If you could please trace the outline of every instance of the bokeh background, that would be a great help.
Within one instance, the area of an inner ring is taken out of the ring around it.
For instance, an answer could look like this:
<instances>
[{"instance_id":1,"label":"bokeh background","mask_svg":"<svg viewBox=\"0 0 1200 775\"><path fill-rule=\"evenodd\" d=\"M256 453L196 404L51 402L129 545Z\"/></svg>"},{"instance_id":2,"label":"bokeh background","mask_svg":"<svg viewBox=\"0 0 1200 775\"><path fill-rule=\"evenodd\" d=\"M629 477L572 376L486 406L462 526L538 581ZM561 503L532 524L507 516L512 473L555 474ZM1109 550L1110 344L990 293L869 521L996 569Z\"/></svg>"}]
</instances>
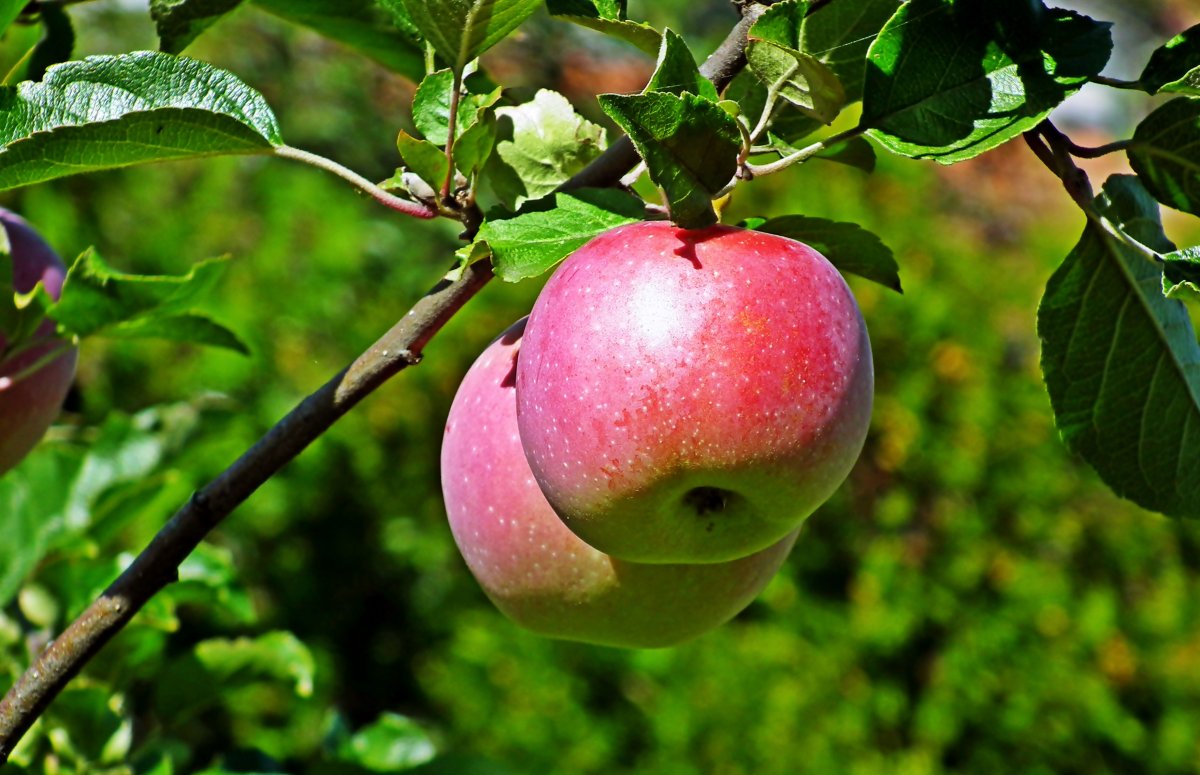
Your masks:
<instances>
[{"instance_id":1,"label":"bokeh background","mask_svg":"<svg viewBox=\"0 0 1200 775\"><path fill-rule=\"evenodd\" d=\"M437 486L439 441L454 389L478 351L531 305L539 283L489 285L427 348L425 361L378 391L245 504L212 537L187 574L116 640L30 737L13 772L327 772L396 771L426 761L416 772L772 775L776 773L1186 773L1200 770L1200 525L1170 521L1117 499L1059 443L1038 366L1035 314L1042 286L1078 237L1084 219L1022 144L1015 143L955 168L882 157L873 175L820 160L740 189L724 218L802 213L858 223L882 236L900 262L904 296L851 277L872 335L878 389L870 436L859 464L837 495L814 515L788 563L757 601L735 621L680 648L635 652L545 640L522 632L493 610L456 554ZM146 473L96 495L90 529L52 543L0 612L0 686L89 600L195 488L217 473L300 399L364 349L442 275L457 244L452 223L418 223L387 212L323 173L276 160L212 159L72 178L0 196L37 225L65 257L93 245L113 265L131 272L183 273L197 260L228 254L232 264L207 309L251 343L252 358L166 343L87 341L68 413L38 455L82 455L84 440L142 433L158 446ZM339 45L247 7L228 18L187 52L233 70L268 97L291 144L328 155L377 180L391 175L413 85ZM637 88L653 64L633 50L541 17L486 62L518 101L540 86L562 90L594 118L594 92ZM1152 48L1200 18L1191 1L1079 2L1073 7L1118 22L1120 54L1108 74L1135 78ZM73 9L80 55L155 46L144 6L100 1ZM1059 113L1060 124L1083 144L1124 137L1152 103L1088 88ZM631 15L682 30L699 51L711 48L734 18L725 2L631 2ZM1182 246L1200 243L1198 223L1168 216L1168 231ZM1090 164L1096 184L1123 162L1109 157ZM211 653L242 644L262 647L223 663ZM0 542L15 540L0 513Z\"/></svg>"}]
</instances>

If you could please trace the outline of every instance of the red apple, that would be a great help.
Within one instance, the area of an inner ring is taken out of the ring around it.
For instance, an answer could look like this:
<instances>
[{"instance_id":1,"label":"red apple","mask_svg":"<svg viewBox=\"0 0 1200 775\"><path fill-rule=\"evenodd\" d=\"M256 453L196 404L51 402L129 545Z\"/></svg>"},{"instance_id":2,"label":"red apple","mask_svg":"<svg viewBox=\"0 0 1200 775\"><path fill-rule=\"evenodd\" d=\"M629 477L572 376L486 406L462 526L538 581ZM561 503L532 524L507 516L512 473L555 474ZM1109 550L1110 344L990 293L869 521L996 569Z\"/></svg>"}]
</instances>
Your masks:
<instances>
[{"instance_id":1,"label":"red apple","mask_svg":"<svg viewBox=\"0 0 1200 775\"><path fill-rule=\"evenodd\" d=\"M7 345L4 336L0 337L0 382L0 474L19 463L38 442L58 415L74 375L77 357L77 348L69 347L59 356L30 372L31 368L63 346L63 341L55 336L53 321L46 320L39 328L28 348L11 355L5 352ZM64 264L55 252L25 220L0 207L0 222L6 231L10 245L14 288L20 292L29 292L40 280L53 299L59 297L66 272ZM10 260L1 255L0 260Z\"/></svg>"},{"instance_id":2,"label":"red apple","mask_svg":"<svg viewBox=\"0 0 1200 775\"><path fill-rule=\"evenodd\" d=\"M780 567L796 538L797 530L761 552L730 563L698 565L645 565L615 560L586 545L564 526L540 492L526 461L517 432L515 370L524 320L513 325L484 351L463 380L449 414L441 456L443 490L452 533L469 568L496 606L516 623L545 636L627 647L661 647L692 638L730 619L750 603Z\"/></svg>"},{"instance_id":3,"label":"red apple","mask_svg":"<svg viewBox=\"0 0 1200 775\"><path fill-rule=\"evenodd\" d=\"M872 358L866 328L851 292L837 270L815 250L788 238L721 225L688 232L665 222L644 222L615 228L589 242L568 258L547 283L530 315L517 375L518 419L523 446L541 490L571 530L597 549L622 559L641 562L723 562L763 549L795 530L844 480L861 451L870 418L873 388Z\"/></svg>"}]
</instances>

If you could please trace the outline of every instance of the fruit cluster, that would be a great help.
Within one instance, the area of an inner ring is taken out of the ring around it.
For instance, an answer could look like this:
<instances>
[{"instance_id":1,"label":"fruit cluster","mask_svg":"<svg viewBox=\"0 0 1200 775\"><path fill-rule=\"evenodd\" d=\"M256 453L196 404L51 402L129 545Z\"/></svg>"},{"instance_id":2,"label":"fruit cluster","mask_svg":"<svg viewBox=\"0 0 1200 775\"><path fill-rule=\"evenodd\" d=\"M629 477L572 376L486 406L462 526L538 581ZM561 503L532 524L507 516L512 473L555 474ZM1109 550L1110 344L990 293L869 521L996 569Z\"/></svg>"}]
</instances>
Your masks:
<instances>
[{"instance_id":1,"label":"fruit cluster","mask_svg":"<svg viewBox=\"0 0 1200 775\"><path fill-rule=\"evenodd\" d=\"M852 294L838 271L816 251L789 238L724 226L686 232L666 222L643 222L615 228L583 246L564 262L544 288L527 319L515 323L487 348L465 376L450 410L441 457L443 490L452 533L470 569L496 606L514 621L540 634L607 645L650 647L673 645L703 633L736 615L759 593L785 560L806 518L844 481L860 451L868 428L873 394L872 359L866 329Z\"/></svg>"},{"instance_id":2,"label":"fruit cluster","mask_svg":"<svg viewBox=\"0 0 1200 775\"><path fill-rule=\"evenodd\" d=\"M38 442L59 413L74 376L78 349L67 345L56 335L54 321L46 319L28 339L11 343L0 332L0 475L21 461ZM9 255L0 255L0 262L10 262L12 290L19 294L28 294L40 282L52 299L59 298L67 270L59 256L25 220L10 211L0 208L0 223L7 237Z\"/></svg>"}]
</instances>

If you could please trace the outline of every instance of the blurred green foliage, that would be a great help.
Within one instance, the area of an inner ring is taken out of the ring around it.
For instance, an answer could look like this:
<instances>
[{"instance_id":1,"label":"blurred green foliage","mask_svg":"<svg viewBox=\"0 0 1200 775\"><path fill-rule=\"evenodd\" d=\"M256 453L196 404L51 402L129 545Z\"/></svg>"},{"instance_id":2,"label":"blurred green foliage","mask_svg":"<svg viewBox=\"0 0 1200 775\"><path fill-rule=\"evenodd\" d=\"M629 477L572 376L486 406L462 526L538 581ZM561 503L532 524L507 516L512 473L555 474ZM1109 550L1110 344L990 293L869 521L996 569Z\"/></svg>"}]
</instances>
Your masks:
<instances>
[{"instance_id":1,"label":"blurred green foliage","mask_svg":"<svg viewBox=\"0 0 1200 775\"><path fill-rule=\"evenodd\" d=\"M453 547L440 500L437 465L442 424L459 377L491 338L529 308L538 283L489 285L429 346L426 361L377 392L237 511L184 567L182 577L109 646L30 734L10 766L13 773L176 772L651 773L681 775L1195 772L1200 766L1200 529L1140 511L1116 498L1059 444L1039 372L1033 313L1047 276L1077 238L1083 220L1020 147L957 168L883 159L873 176L819 160L740 192L724 219L799 213L859 223L883 237L900 260L905 296L852 280L873 336L878 395L868 447L847 485L811 519L791 559L759 600L731 624L675 650L628 652L538 639L509 624L487 603ZM14 489L48 475L147 464L152 476L100 479L82 523L45 522L46 552L12 599L0 600L0 676L16 677L34 651L82 609L195 487L220 471L296 402L360 352L440 277L457 245L454 228L395 217L319 172L277 161L221 159L73 178L5 195L67 257L93 245L122 270L178 274L200 259L232 254L222 293L207 310L250 342L254 357L169 344L89 342L65 424L13 475ZM364 59L257 12L241 10L190 52L233 70L268 95L292 144L321 151L378 179L390 174L409 89ZM80 25L80 54L124 48L146 36L145 22L107 10ZM0 543L16 541L10 521L0 521ZM25 518L45 504L16 499Z\"/></svg>"}]
</instances>

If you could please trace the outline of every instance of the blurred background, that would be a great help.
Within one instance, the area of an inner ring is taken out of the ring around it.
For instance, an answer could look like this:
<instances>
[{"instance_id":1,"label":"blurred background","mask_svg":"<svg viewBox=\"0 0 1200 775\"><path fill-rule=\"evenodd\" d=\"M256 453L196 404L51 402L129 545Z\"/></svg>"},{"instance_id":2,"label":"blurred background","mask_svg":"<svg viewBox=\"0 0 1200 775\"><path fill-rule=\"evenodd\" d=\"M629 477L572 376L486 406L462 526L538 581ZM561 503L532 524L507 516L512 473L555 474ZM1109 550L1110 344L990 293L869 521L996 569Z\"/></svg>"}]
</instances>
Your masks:
<instances>
[{"instance_id":1,"label":"blurred background","mask_svg":"<svg viewBox=\"0 0 1200 775\"><path fill-rule=\"evenodd\" d=\"M904 296L851 277L873 339L877 385L873 425L860 463L832 501L815 513L788 563L757 601L733 622L678 649L633 652L544 640L518 630L492 608L466 570L447 529L437 477L443 421L459 379L487 342L530 307L539 283L491 283L427 348L425 361L378 391L231 516L173 586L111 645L31 736L14 768L40 772L325 772L394 771L429 760L419 772L771 775L775 773L1185 773L1200 770L1200 526L1170 521L1121 501L1059 443L1039 370L1035 315L1043 284L1079 236L1084 218L1022 144L1015 143L953 168L883 157L873 175L820 160L739 189L724 218L801 213L858 223L880 235L899 258ZM38 455L84 455L79 440L103 439L136 474L95 495L91 530L55 543L15 587L0 616L0 676L18 675L30 651L64 626L194 490L222 469L298 401L362 351L442 275L457 244L453 224L406 221L323 173L276 160L214 159L72 178L0 195L0 204L23 213L68 260L91 245L120 270L183 274L196 260L231 255L222 289L207 309L251 344L253 357L164 343L87 341L67 414ZM377 180L392 175L413 85L341 46L247 6L222 22L186 52L238 73L274 105L288 143L327 155ZM594 92L638 89L654 63L634 50L540 16L485 64L519 101L541 86L561 90L595 120ZM1192 1L1079 2L1071 7L1119 23L1119 54L1107 74L1134 79L1153 48L1200 18ZM73 9L78 56L156 46L144 3L92 2ZM1151 102L1090 87L1061 109L1059 124L1085 145L1127 136ZM726 2L630 2L630 16L682 30L698 52L711 50L735 17ZM1198 222L1166 216L1168 233L1181 245L1200 244ZM1090 163L1094 184L1122 168L1123 156ZM262 646L222 662L241 643Z\"/></svg>"}]
</instances>

